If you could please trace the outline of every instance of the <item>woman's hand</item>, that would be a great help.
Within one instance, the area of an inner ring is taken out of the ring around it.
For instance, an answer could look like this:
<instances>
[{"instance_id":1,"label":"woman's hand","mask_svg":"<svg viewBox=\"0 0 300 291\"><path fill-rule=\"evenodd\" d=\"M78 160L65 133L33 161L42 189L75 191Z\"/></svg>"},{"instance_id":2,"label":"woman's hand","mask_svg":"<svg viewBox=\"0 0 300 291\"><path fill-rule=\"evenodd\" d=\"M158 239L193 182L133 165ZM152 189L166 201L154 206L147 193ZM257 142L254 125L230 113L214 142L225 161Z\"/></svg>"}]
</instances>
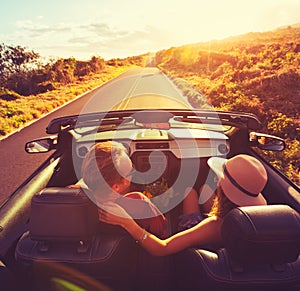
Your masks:
<instances>
[{"instance_id":1,"label":"woman's hand","mask_svg":"<svg viewBox=\"0 0 300 291\"><path fill-rule=\"evenodd\" d=\"M100 221L114 225L119 225L125 228L126 224L131 222L133 220L129 214L120 206L117 204L113 202L107 202L98 207L98 216Z\"/></svg>"}]
</instances>

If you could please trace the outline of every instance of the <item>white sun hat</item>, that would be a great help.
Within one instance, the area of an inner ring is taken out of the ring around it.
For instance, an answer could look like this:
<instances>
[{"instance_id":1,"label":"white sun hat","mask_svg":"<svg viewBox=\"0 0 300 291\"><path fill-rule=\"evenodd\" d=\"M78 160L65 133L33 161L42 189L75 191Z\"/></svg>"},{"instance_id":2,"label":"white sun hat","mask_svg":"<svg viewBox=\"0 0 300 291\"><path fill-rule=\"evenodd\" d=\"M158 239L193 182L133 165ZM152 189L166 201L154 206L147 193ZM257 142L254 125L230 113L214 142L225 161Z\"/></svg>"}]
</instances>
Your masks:
<instances>
[{"instance_id":1,"label":"white sun hat","mask_svg":"<svg viewBox=\"0 0 300 291\"><path fill-rule=\"evenodd\" d=\"M244 154L240 154L229 159L214 157L208 159L208 164L218 177L219 179L219 183L224 193L230 201L239 206L244 206L267 205L266 201L261 192L264 188L267 182L267 173L262 163L252 156Z\"/></svg>"}]
</instances>

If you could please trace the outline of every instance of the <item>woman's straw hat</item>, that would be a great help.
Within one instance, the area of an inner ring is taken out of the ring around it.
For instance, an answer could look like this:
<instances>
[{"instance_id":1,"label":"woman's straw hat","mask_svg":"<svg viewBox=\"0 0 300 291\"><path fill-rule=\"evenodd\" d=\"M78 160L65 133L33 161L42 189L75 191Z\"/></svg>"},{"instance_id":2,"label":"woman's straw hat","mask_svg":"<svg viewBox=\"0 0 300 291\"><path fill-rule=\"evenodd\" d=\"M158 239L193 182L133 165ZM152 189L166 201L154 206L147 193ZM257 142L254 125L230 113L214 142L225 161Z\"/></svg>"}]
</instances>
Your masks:
<instances>
[{"instance_id":1,"label":"woman's straw hat","mask_svg":"<svg viewBox=\"0 0 300 291\"><path fill-rule=\"evenodd\" d=\"M243 206L266 205L266 201L261 193L265 186L267 181L267 173L262 163L252 156L241 154L228 159L217 157L213 157L208 160L208 164L213 171L215 172L219 179L219 184L227 198L238 206Z\"/></svg>"}]
</instances>

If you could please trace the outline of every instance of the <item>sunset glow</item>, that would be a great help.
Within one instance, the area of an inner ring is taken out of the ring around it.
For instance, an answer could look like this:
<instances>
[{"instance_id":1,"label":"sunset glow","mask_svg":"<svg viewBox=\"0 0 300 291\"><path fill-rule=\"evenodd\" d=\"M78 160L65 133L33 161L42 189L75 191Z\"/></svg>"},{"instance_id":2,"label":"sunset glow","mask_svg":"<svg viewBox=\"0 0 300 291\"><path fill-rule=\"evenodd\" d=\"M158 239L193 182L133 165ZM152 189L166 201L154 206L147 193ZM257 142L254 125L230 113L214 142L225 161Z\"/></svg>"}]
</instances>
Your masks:
<instances>
[{"instance_id":1,"label":"sunset glow","mask_svg":"<svg viewBox=\"0 0 300 291\"><path fill-rule=\"evenodd\" d=\"M62 0L44 1L28 0L22 1L12 0L1 5L0 34L1 42L8 44L25 46L35 50L44 56L75 57L81 59L87 59L94 55L98 55L105 58L124 57L191 43L220 39L249 32L257 32L270 30L300 22L300 0L266 0L262 1L214 0L209 1L197 0L189 0L181 1L175 0L143 2L135 0L123 1L92 0L80 1Z\"/></svg>"}]
</instances>

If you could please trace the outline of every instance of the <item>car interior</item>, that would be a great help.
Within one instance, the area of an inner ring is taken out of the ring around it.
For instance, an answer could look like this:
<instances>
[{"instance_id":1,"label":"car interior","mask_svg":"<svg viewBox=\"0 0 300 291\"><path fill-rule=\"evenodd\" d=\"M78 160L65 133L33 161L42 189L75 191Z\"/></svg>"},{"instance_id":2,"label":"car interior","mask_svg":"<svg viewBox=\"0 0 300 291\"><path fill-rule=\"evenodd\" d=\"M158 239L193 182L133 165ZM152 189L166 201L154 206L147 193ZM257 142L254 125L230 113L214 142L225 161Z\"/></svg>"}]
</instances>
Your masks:
<instances>
[{"instance_id":1,"label":"car interior","mask_svg":"<svg viewBox=\"0 0 300 291\"><path fill-rule=\"evenodd\" d=\"M17 284L20 290L298 290L300 283L300 214L299 198L293 192L288 181L277 171L262 159L268 174L269 180L262 194L268 202L267 206L240 207L231 211L226 217L222 226L222 235L225 246L195 246L172 256L158 257L150 255L121 228L100 222L98 218L97 207L89 198L85 190L66 187L78 182L81 178L78 172L85 154L94 142L79 138L74 143L74 132L66 130L60 132L55 155L50 158L42 170L44 182L39 184L30 201L30 216L25 228L20 231L21 235L14 250L14 262L10 262L19 280ZM249 145L249 134L247 128L240 128L225 135L219 135L209 139L202 137L190 144L188 139L166 139L157 131L138 139L116 138L127 148L134 167L144 180L152 169L161 174L153 183L165 181L169 188L174 188L176 193L183 193L186 186L194 186L196 190L210 179L207 159L211 156L225 156L229 158L241 153L257 156ZM182 213L182 202L163 210L168 222L168 235L177 233L178 216ZM194 184L176 184L179 175L195 176ZM144 191L144 185L132 182L132 191Z\"/></svg>"},{"instance_id":2,"label":"car interior","mask_svg":"<svg viewBox=\"0 0 300 291\"><path fill-rule=\"evenodd\" d=\"M60 137L63 142L63 152L51 178L45 187L34 195L31 202L31 212L28 228L17 243L15 254L17 268L25 286L30 290L54 290L67 283L88 290L201 290L280 290L299 287L300 260L299 256L299 228L300 220L298 202L285 194L288 188L288 183L276 183L277 176L269 165L265 164L270 179L263 193L269 205L265 206L240 207L230 212L223 223L222 232L225 244L221 248L214 246L195 246L172 256L156 257L149 254L140 246L120 227L108 225L98 221L97 208L82 189L65 187L78 181L75 166L80 164L91 143L85 142L72 143L73 137L69 132L63 132ZM182 166L182 161L188 153L183 150L178 154L172 141L147 140L130 141L120 140L128 149L130 157L136 170L141 173L146 172L152 167L163 173L158 180L165 179L169 187L173 187ZM199 169L194 187L198 188L208 179L207 152L200 150L205 140L197 142L199 149L199 156L186 158L184 173L188 176L197 164ZM247 130L240 130L235 132L219 145L219 154L229 157L241 153L254 154L249 147L242 147L238 140L248 138ZM165 213L168 220L168 235L175 233L182 205L180 203ZM133 190L143 191L139 184L132 183ZM155 156L155 152L161 153L166 157ZM150 164L150 157L153 152L152 159Z\"/></svg>"}]
</instances>

